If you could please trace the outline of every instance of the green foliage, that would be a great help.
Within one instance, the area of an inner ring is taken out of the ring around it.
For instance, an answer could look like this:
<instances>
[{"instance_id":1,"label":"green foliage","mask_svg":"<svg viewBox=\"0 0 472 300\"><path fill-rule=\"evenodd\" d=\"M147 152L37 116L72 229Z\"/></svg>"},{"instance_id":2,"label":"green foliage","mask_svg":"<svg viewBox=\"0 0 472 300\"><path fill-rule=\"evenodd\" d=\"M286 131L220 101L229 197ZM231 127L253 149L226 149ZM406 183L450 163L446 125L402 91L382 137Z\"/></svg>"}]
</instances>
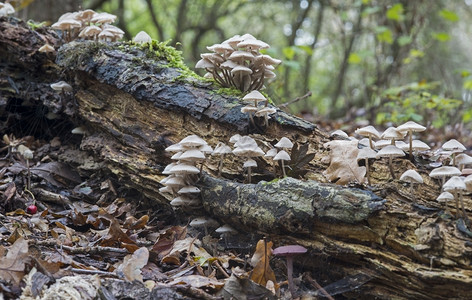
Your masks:
<instances>
[{"instance_id":1,"label":"green foliage","mask_svg":"<svg viewBox=\"0 0 472 300\"><path fill-rule=\"evenodd\" d=\"M431 122L434 126L439 128L449 123L454 116L452 113L464 103L460 100L441 96L433 93L440 86L440 82L415 82L407 85L387 89L382 94L382 106L376 116L376 122L380 124L388 122L401 123L411 120L422 123Z\"/></svg>"},{"instance_id":2,"label":"green foliage","mask_svg":"<svg viewBox=\"0 0 472 300\"><path fill-rule=\"evenodd\" d=\"M381 27L376 28L377 34L376 36L377 38L380 42L384 42L390 44L394 43L393 42L393 36L392 32L389 28L384 26L379 26Z\"/></svg>"},{"instance_id":3,"label":"green foliage","mask_svg":"<svg viewBox=\"0 0 472 300\"><path fill-rule=\"evenodd\" d=\"M308 171L302 168L306 165L315 158L315 153L308 153L308 144L303 144L299 148L298 143L294 143L294 144L291 150L291 160L289 166L288 164L289 170L286 175L295 178L300 178L304 176Z\"/></svg>"},{"instance_id":4,"label":"green foliage","mask_svg":"<svg viewBox=\"0 0 472 300\"><path fill-rule=\"evenodd\" d=\"M439 12L440 17L441 17L446 20L451 22L455 22L459 21L459 17L458 16L455 12L448 10L444 9Z\"/></svg>"},{"instance_id":5,"label":"green foliage","mask_svg":"<svg viewBox=\"0 0 472 300\"><path fill-rule=\"evenodd\" d=\"M27 23L27 24L31 29L35 31L36 30L45 26L46 26L46 22L36 22L32 20L28 20Z\"/></svg>"},{"instance_id":6,"label":"green foliage","mask_svg":"<svg viewBox=\"0 0 472 300\"><path fill-rule=\"evenodd\" d=\"M450 40L450 35L448 33L442 32L433 32L432 35L433 38L441 42L445 42Z\"/></svg>"},{"instance_id":7,"label":"green foliage","mask_svg":"<svg viewBox=\"0 0 472 300\"><path fill-rule=\"evenodd\" d=\"M391 20L398 21L402 21L404 18L404 13L403 15L404 10L403 6L401 3L397 3L388 9L386 13L386 17Z\"/></svg>"}]
</instances>

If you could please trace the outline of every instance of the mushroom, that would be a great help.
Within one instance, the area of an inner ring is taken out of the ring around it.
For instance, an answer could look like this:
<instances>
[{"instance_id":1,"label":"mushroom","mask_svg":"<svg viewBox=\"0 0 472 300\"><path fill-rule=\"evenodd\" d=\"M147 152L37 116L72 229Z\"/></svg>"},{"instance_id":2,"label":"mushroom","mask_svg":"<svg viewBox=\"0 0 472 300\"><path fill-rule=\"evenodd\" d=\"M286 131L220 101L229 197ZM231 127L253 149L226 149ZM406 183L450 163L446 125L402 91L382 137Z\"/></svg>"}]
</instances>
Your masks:
<instances>
[{"instance_id":1,"label":"mushroom","mask_svg":"<svg viewBox=\"0 0 472 300\"><path fill-rule=\"evenodd\" d=\"M463 170L465 165L469 165L472 164L472 157L464 153L460 153L455 157L455 161L459 170Z\"/></svg>"},{"instance_id":2,"label":"mushroom","mask_svg":"<svg viewBox=\"0 0 472 300\"><path fill-rule=\"evenodd\" d=\"M51 53L55 52L55 51L54 47L50 45L47 42L45 45L41 46L38 50L39 52L46 53Z\"/></svg>"},{"instance_id":3,"label":"mushroom","mask_svg":"<svg viewBox=\"0 0 472 300\"><path fill-rule=\"evenodd\" d=\"M67 82L63 81L59 81L59 82L54 83L49 86L56 91L63 93L66 92L71 92L73 91L72 86L70 86Z\"/></svg>"},{"instance_id":4,"label":"mushroom","mask_svg":"<svg viewBox=\"0 0 472 300\"><path fill-rule=\"evenodd\" d=\"M11 4L7 3L0 3L0 17L7 16L15 13L15 9L14 8Z\"/></svg>"},{"instance_id":5,"label":"mushroom","mask_svg":"<svg viewBox=\"0 0 472 300\"><path fill-rule=\"evenodd\" d=\"M256 161L252 159L249 159L244 162L243 167L245 169L247 169L248 179L248 183L251 183L251 168L256 167L257 167L257 163Z\"/></svg>"},{"instance_id":6,"label":"mushroom","mask_svg":"<svg viewBox=\"0 0 472 300\"><path fill-rule=\"evenodd\" d=\"M411 169L406 171L401 175L400 180L400 181L404 181L410 183L410 192L414 199L414 193L413 186L418 183L421 184L423 183L423 180L421 176L416 170Z\"/></svg>"},{"instance_id":7,"label":"mushroom","mask_svg":"<svg viewBox=\"0 0 472 300\"><path fill-rule=\"evenodd\" d=\"M349 137L347 133L341 130L337 130L333 132L330 134L330 138L331 137L335 139L348 139Z\"/></svg>"},{"instance_id":8,"label":"mushroom","mask_svg":"<svg viewBox=\"0 0 472 300\"><path fill-rule=\"evenodd\" d=\"M404 134L393 127L389 127L382 133L380 137L383 139L389 140L391 141L391 145L395 145L395 140L400 140L404 138Z\"/></svg>"},{"instance_id":9,"label":"mushroom","mask_svg":"<svg viewBox=\"0 0 472 300\"><path fill-rule=\"evenodd\" d=\"M355 133L359 135L368 137L369 139L369 144L371 149L374 149L374 146L372 142L372 138L380 139L380 134L373 126L369 125L370 126L363 127L356 130Z\"/></svg>"},{"instance_id":10,"label":"mushroom","mask_svg":"<svg viewBox=\"0 0 472 300\"><path fill-rule=\"evenodd\" d=\"M211 218L203 217L198 217L196 218L195 218L188 224L192 227L197 228L204 227L206 237L207 235L208 237L208 230L209 226L211 228L218 227L219 225L217 221Z\"/></svg>"},{"instance_id":11,"label":"mushroom","mask_svg":"<svg viewBox=\"0 0 472 300\"><path fill-rule=\"evenodd\" d=\"M87 26L83 29L80 32L78 36L81 38L86 39L97 40L98 35L102 32L102 28L99 27L94 25L90 25L88 26Z\"/></svg>"},{"instance_id":12,"label":"mushroom","mask_svg":"<svg viewBox=\"0 0 472 300\"><path fill-rule=\"evenodd\" d=\"M441 184L444 185L446 177L459 176L461 175L461 171L455 167L445 166L441 166L443 167L436 168L431 171L429 175L430 177L435 178L441 178Z\"/></svg>"},{"instance_id":13,"label":"mushroom","mask_svg":"<svg viewBox=\"0 0 472 300\"><path fill-rule=\"evenodd\" d=\"M270 148L272 149L268 150L264 156L266 158L271 158L273 161L273 156L274 158L277 154L277 150L278 152L277 148ZM273 165L274 171L274 176L276 176L276 171L275 160Z\"/></svg>"},{"instance_id":14,"label":"mushroom","mask_svg":"<svg viewBox=\"0 0 472 300\"><path fill-rule=\"evenodd\" d=\"M248 105L241 108L241 110L242 113L248 114L250 122L250 123L254 128L255 126L255 124L253 116L254 113L257 112L258 108L251 105Z\"/></svg>"},{"instance_id":15,"label":"mushroom","mask_svg":"<svg viewBox=\"0 0 472 300\"><path fill-rule=\"evenodd\" d=\"M264 107L262 108L257 110L255 114L256 117L264 116L264 126L268 127L268 121L270 118L270 116L268 115L276 113L277 110L274 108L268 107Z\"/></svg>"},{"instance_id":16,"label":"mushroom","mask_svg":"<svg viewBox=\"0 0 472 300\"><path fill-rule=\"evenodd\" d=\"M258 91L253 91L244 96L242 100L245 101L254 101L254 107L257 107L259 102L267 102L267 100L264 95L263 95Z\"/></svg>"},{"instance_id":17,"label":"mushroom","mask_svg":"<svg viewBox=\"0 0 472 300\"><path fill-rule=\"evenodd\" d=\"M232 235L237 233L237 229L236 231L234 228L227 224L223 224L225 225L218 227L215 231L215 232L220 234L220 236L224 238L224 240L226 248L228 247L227 240L228 236Z\"/></svg>"},{"instance_id":18,"label":"mushroom","mask_svg":"<svg viewBox=\"0 0 472 300\"><path fill-rule=\"evenodd\" d=\"M452 151L453 161L453 166L457 165L456 164L456 153L460 153L466 150L465 146L461 143L454 139L452 139L447 142L443 144L441 148L448 151Z\"/></svg>"},{"instance_id":19,"label":"mushroom","mask_svg":"<svg viewBox=\"0 0 472 300\"><path fill-rule=\"evenodd\" d=\"M296 245L290 245L286 246L282 246L277 248L272 251L273 255L278 256L286 257L287 271L287 279L289 284L289 288L292 298L295 298L295 286L293 280L293 257L297 255L303 254L307 252L307 249L302 246Z\"/></svg>"},{"instance_id":20,"label":"mushroom","mask_svg":"<svg viewBox=\"0 0 472 300\"><path fill-rule=\"evenodd\" d=\"M357 162L359 163L360 160L364 160L365 161L366 171L366 175L368 183L368 185L371 185L370 174L370 168L369 159L373 159L376 158L376 154L377 154L373 149L366 147L359 149L359 151L357 157Z\"/></svg>"},{"instance_id":21,"label":"mushroom","mask_svg":"<svg viewBox=\"0 0 472 300\"><path fill-rule=\"evenodd\" d=\"M133 38L133 42L136 43L144 44L145 43L151 43L152 41L152 39L149 34L148 35L145 31L141 31Z\"/></svg>"},{"instance_id":22,"label":"mushroom","mask_svg":"<svg viewBox=\"0 0 472 300\"><path fill-rule=\"evenodd\" d=\"M237 156L243 156L241 157L251 158L255 157L262 156L265 154L258 146L255 140L248 136L242 136L235 144L235 149L233 150L233 154ZM248 163L247 167L248 171L248 183L251 183L251 168L253 167L253 163L251 162L252 163Z\"/></svg>"},{"instance_id":23,"label":"mushroom","mask_svg":"<svg viewBox=\"0 0 472 300\"><path fill-rule=\"evenodd\" d=\"M472 175L468 175L470 176L465 177L464 182L466 186L466 190L470 192L472 192Z\"/></svg>"},{"instance_id":24,"label":"mushroom","mask_svg":"<svg viewBox=\"0 0 472 300\"><path fill-rule=\"evenodd\" d=\"M379 158L384 157L388 157L389 161L389 163L388 161L390 173L393 179L395 179L395 176L392 163L392 159L395 157L401 157L405 155L405 153L400 149L395 146L391 145L390 145L383 148L377 153L376 157Z\"/></svg>"},{"instance_id":25,"label":"mushroom","mask_svg":"<svg viewBox=\"0 0 472 300\"><path fill-rule=\"evenodd\" d=\"M284 161L289 161L291 160L290 156L286 151L282 150L280 150L273 158L274 161L281 161L281 165L283 176L284 177L286 177L286 175Z\"/></svg>"},{"instance_id":26,"label":"mushroom","mask_svg":"<svg viewBox=\"0 0 472 300\"><path fill-rule=\"evenodd\" d=\"M395 145L404 151L409 151L410 148L413 152L414 153L418 151L423 151L430 150L430 147L425 143L419 140L413 140L410 145L405 143L405 144L400 146L400 148L397 144Z\"/></svg>"},{"instance_id":27,"label":"mushroom","mask_svg":"<svg viewBox=\"0 0 472 300\"><path fill-rule=\"evenodd\" d=\"M220 177L222 172L223 164L226 154L232 153L232 151L230 147L225 144L221 142L219 143L218 143L213 152L212 155L216 155L221 156L218 166L218 177Z\"/></svg>"},{"instance_id":28,"label":"mushroom","mask_svg":"<svg viewBox=\"0 0 472 300\"><path fill-rule=\"evenodd\" d=\"M447 203L448 202L451 200L454 200L454 195L449 192L443 192L435 199L439 202L444 202L446 206L446 212L451 215L452 215L449 210Z\"/></svg>"},{"instance_id":29,"label":"mushroom","mask_svg":"<svg viewBox=\"0 0 472 300\"><path fill-rule=\"evenodd\" d=\"M409 121L397 127L396 130L403 134L408 133L409 135L409 146L410 144L409 150L410 160L413 160L413 132L421 132L426 130L426 127L423 126L412 121Z\"/></svg>"},{"instance_id":30,"label":"mushroom","mask_svg":"<svg viewBox=\"0 0 472 300\"><path fill-rule=\"evenodd\" d=\"M462 212L464 218L467 219L467 217L464 206L462 194L465 189L466 191L466 186L463 180L458 176L453 176L443 185L443 189L448 192L451 192L454 196L454 197L456 204L456 218L458 217L459 213L459 209L458 198L459 198L461 206Z\"/></svg>"}]
</instances>

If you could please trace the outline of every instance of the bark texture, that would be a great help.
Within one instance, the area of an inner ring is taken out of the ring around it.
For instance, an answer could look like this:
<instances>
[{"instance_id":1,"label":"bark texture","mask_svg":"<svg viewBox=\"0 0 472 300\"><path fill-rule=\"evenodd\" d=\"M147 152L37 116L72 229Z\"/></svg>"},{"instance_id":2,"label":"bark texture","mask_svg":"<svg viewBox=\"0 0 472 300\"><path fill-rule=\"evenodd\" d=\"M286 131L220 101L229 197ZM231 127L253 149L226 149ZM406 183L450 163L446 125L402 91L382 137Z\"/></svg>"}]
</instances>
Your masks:
<instances>
[{"instance_id":1,"label":"bark texture","mask_svg":"<svg viewBox=\"0 0 472 300\"><path fill-rule=\"evenodd\" d=\"M325 288L333 295L363 299L467 299L472 287L472 234L462 220L456 221L444 214L444 206L434 200L440 192L438 184L426 176L428 170L416 164L426 182L411 194L410 187L396 180L390 180L387 164L379 160L372 165L372 181L374 188L370 191L327 184L321 173L328 166L321 161L327 154L322 145L328 137L314 125L279 110L267 127L252 128L240 109L243 104L236 98L217 91L218 87L192 76L188 70L179 68L169 53L160 54L125 43L106 44L89 42L73 42L58 49L57 56L36 52L46 42L59 46L56 34L46 28L33 32L24 23L11 18L0 18L0 114L4 131L22 132L8 121L14 114L26 119L31 107L61 115L63 126L81 125L89 131L80 141L80 149L91 156L90 166L81 174L89 174L99 171L114 177L122 185L136 190L145 198L153 200L156 207L168 206L168 198L158 193L163 167L171 161L163 149L190 134L198 134L213 146L219 141L226 141L235 133L250 133L265 150L284 135L301 144L309 143L311 152L318 153L308 166L307 181L290 178L273 181L273 169L269 161L261 159L255 173L256 184L242 184L242 160L230 158L224 159L223 179L215 178L219 158L210 158L204 165L205 174L199 183L203 190L203 205L207 214L225 221L247 233L264 233L278 244L298 243L310 248L310 253L298 260L325 284L337 282ZM74 88L73 94L55 94L48 85L60 79L68 81ZM398 174L414 166L406 159L394 160L394 169ZM78 157L62 155L62 161L72 164L77 163ZM51 131L59 126L48 118L44 125ZM472 202L469 196L464 196L468 215ZM13 106L30 103L15 112ZM62 133L54 130L49 137Z\"/></svg>"}]
</instances>

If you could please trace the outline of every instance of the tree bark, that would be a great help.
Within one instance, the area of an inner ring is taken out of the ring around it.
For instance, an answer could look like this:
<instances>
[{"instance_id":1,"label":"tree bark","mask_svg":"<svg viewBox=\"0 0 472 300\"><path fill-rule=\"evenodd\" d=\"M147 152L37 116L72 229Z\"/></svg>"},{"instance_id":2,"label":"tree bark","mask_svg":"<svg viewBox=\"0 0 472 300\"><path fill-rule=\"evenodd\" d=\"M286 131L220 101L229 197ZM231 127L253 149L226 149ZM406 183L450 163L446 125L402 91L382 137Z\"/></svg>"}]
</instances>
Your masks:
<instances>
[{"instance_id":1,"label":"tree bark","mask_svg":"<svg viewBox=\"0 0 472 300\"><path fill-rule=\"evenodd\" d=\"M193 76L187 71L173 67L172 63L144 49L124 43L107 44L91 42L72 42L59 48L56 57L37 52L46 40L58 48L60 42L54 32L46 28L33 32L24 23L12 18L0 18L0 116L3 123L15 112L20 119L26 116L11 110L12 103L20 101L56 112L69 122L83 125L89 133L80 141L80 149L92 155L104 173L113 175L121 185L134 189L158 207L169 206L167 197L158 193L163 167L171 161L163 149L190 134L198 134L213 146L219 141L226 141L235 133L245 134L250 133L265 150L284 135L299 143L309 143L311 151L316 151L315 159L307 166L307 177L315 180L299 180L291 178L273 180L270 162L260 159L255 178L256 184L242 184L242 160L230 158L224 160L223 179L216 179L219 159L211 158L205 163L205 173L198 183L202 189L203 207L208 215L229 223L245 233L263 233L277 244L297 243L309 248L310 252L298 261L318 275L326 290L333 296L340 294L347 298L370 299L456 299L469 297L472 284L472 234L462 220L455 221L443 213L444 207L434 200L439 193L439 185L426 175L428 171L420 165L416 166L424 177L425 185L417 187L414 194L401 182L389 179L388 168L384 162L375 162L371 169L373 187L359 189L328 184L320 172L327 167L321 160L328 154L323 145L328 136L312 124L278 110L267 127L251 128L246 116L239 111L243 105L238 98L217 92L217 86ZM73 86L73 95L59 95L52 92L48 84L63 78ZM393 168L398 173L415 166L407 159L395 159ZM469 195L464 199L469 215L472 202ZM6 133L15 129L9 126L1 131Z\"/></svg>"}]
</instances>

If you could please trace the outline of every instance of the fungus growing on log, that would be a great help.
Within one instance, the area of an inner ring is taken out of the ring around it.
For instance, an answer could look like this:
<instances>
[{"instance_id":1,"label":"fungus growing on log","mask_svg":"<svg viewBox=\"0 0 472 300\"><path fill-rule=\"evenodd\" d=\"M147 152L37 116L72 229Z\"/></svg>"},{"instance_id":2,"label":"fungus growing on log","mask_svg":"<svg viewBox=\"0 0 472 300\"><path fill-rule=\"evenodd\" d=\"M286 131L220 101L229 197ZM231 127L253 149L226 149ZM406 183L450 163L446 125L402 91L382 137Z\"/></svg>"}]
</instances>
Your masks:
<instances>
[{"instance_id":1,"label":"fungus growing on log","mask_svg":"<svg viewBox=\"0 0 472 300\"><path fill-rule=\"evenodd\" d=\"M296 245L291 245L287 246L282 246L277 248L273 250L273 255L278 256L284 257L286 258L287 268L287 278L289 285L289 289L293 299L294 298L295 298L296 293L295 292L295 286L293 280L293 257L307 252L307 249L302 246Z\"/></svg>"}]
</instances>

